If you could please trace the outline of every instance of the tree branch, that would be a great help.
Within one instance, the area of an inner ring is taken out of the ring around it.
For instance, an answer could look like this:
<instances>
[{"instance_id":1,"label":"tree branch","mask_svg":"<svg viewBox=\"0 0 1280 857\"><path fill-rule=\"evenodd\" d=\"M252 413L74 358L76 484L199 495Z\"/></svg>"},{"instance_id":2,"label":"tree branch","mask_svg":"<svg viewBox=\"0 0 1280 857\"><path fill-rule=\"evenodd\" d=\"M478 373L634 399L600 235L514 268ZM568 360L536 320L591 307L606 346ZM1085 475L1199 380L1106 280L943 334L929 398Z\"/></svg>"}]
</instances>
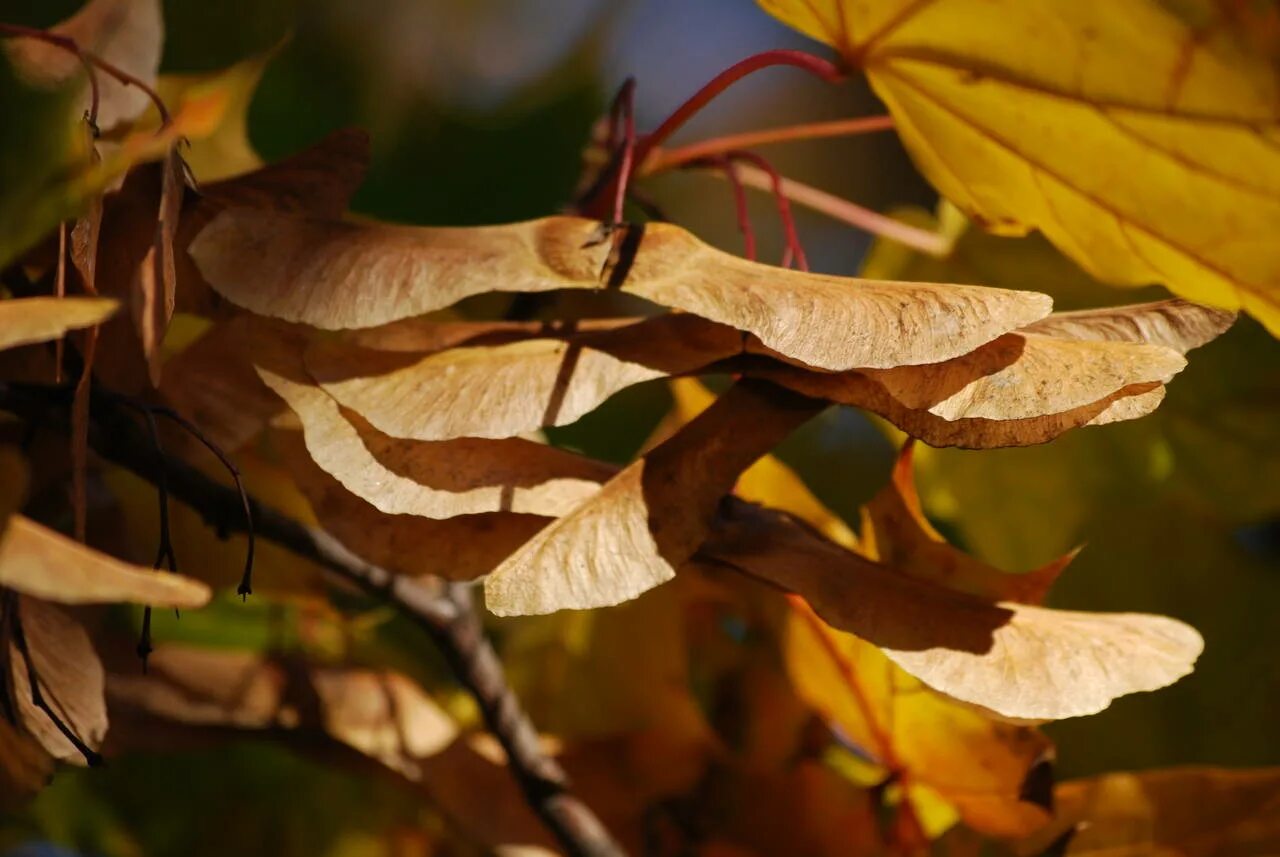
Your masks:
<instances>
[{"instance_id":1,"label":"tree branch","mask_svg":"<svg viewBox=\"0 0 1280 857\"><path fill-rule=\"evenodd\" d=\"M489 728L504 748L510 769L532 809L571 856L578 857L615 857L624 853L592 811L569 791L568 778L558 762L542 751L536 730L506 680L502 666L478 619L468 586L434 579L416 579L398 575L357 556L323 530L303 524L251 497L253 527L257 535L281 546L396 607L431 636L458 679L475 699ZM100 455L154 484L164 475L170 495L197 511L221 533L248 531L240 493L213 480L186 462L166 455L162 463L138 426L111 397L98 395L93 401L90 445ZM72 388L0 383L0 409L26 414L71 404Z\"/></svg>"}]
</instances>

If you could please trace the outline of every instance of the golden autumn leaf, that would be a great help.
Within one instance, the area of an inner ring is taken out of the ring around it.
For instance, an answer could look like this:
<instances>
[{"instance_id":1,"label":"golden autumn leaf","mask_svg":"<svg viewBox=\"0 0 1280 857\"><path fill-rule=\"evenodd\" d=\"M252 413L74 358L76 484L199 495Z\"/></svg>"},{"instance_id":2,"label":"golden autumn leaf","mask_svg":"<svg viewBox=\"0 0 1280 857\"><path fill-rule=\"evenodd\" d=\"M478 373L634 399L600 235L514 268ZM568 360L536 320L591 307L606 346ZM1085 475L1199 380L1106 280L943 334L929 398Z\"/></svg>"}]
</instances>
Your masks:
<instances>
[{"instance_id":1,"label":"golden autumn leaf","mask_svg":"<svg viewBox=\"0 0 1280 857\"><path fill-rule=\"evenodd\" d=\"M205 584L183 576L159 572L125 563L87 547L20 515L13 515L0 538L0 585L35 597L67 604L127 602L179 608L197 608L208 602L211 592Z\"/></svg>"},{"instance_id":2,"label":"golden autumn leaf","mask_svg":"<svg viewBox=\"0 0 1280 857\"><path fill-rule=\"evenodd\" d=\"M156 82L156 91L171 109L180 110L185 103L199 101L212 95L225 99L222 121L211 132L193 140L184 152L184 157L199 182L212 182L259 168L263 164L248 140L247 115L251 100L263 73L276 52L270 51L260 56L251 57L219 71L203 74L164 74Z\"/></svg>"},{"instance_id":3,"label":"golden autumn leaf","mask_svg":"<svg viewBox=\"0 0 1280 857\"><path fill-rule=\"evenodd\" d=\"M695 371L741 352L741 337L736 331L687 314L672 314L551 338L532 337L497 345L463 344L422 355L409 351L381 351L322 341L306 350L306 370L332 398L390 436L428 441L460 437L503 438L573 422L600 405L611 395L631 385L667 376ZM415 406L430 401L431 407Z\"/></svg>"},{"instance_id":4,"label":"golden autumn leaf","mask_svg":"<svg viewBox=\"0 0 1280 857\"><path fill-rule=\"evenodd\" d=\"M1274 59L1259 42L1248 39L1226 5L1204 0L1175 4L1147 1L1065 4L1043 0L991 4L985 0L871 0L759 0L764 9L810 36L830 44L867 75L920 169L943 194L988 228L1009 235L1039 229L1075 261L1104 281L1128 286L1161 283L1191 300L1251 311L1274 332L1280 330L1280 260L1272 237L1280 227L1280 159L1273 144L1280 125Z\"/></svg>"},{"instance_id":5,"label":"golden autumn leaf","mask_svg":"<svg viewBox=\"0 0 1280 857\"><path fill-rule=\"evenodd\" d=\"M1048 314L1051 301L1036 293L841 278L779 269L743 260L710 248L679 227L656 222L607 239L596 221L557 216L502 226L454 228L354 224L237 208L219 214L192 243L191 252L207 281L228 299L257 313L329 329L370 327L448 307L465 297L492 292L537 292L563 289L616 290L755 334L766 346L803 363L831 370L935 362L954 357Z\"/></svg>"},{"instance_id":6,"label":"golden autumn leaf","mask_svg":"<svg viewBox=\"0 0 1280 857\"><path fill-rule=\"evenodd\" d=\"M902 448L894 467L890 481L864 508L864 525L859 549L867 556L911 576L984 598L1036 604L1041 602L1056 579L1074 557L1075 550L1039 569L1023 573L1003 572L952 546L935 530L923 513L915 485L913 465L913 445L909 440Z\"/></svg>"},{"instance_id":7,"label":"golden autumn leaf","mask_svg":"<svg viewBox=\"0 0 1280 857\"><path fill-rule=\"evenodd\" d=\"M841 730L841 735L903 786L910 801L926 799L921 790L938 795L957 810L967 825L994 836L1026 836L1049 820L1043 808L1023 797L1028 774L1050 753L1051 743L1033 728L997 722L974 709L933 692L890 661L874 646L850 634L831 629L801 601L787 613L783 635L788 671L799 695Z\"/></svg>"},{"instance_id":8,"label":"golden autumn leaf","mask_svg":"<svg viewBox=\"0 0 1280 857\"><path fill-rule=\"evenodd\" d=\"M1012 719L1047 720L1097 713L1119 695L1161 688L1189 673L1204 644L1195 630L1173 619L1145 614L1072 612L982 599L907 575L826 541L783 515L739 505L722 510L717 528L702 549L704 555L806 599L827 623L877 645L895 663L936 690Z\"/></svg>"},{"instance_id":9,"label":"golden autumn leaf","mask_svg":"<svg viewBox=\"0 0 1280 857\"><path fill-rule=\"evenodd\" d=\"M344 487L382 512L438 518L489 512L511 512L550 516L564 515L592 494L615 473L610 466L522 438L487 439L465 438L443 441L417 441L388 437L330 397L307 373L302 361L306 340L296 332L263 323L253 325L251 353L259 377L292 408L302 424L307 450L317 465L342 483Z\"/></svg>"},{"instance_id":10,"label":"golden autumn leaf","mask_svg":"<svg viewBox=\"0 0 1280 857\"><path fill-rule=\"evenodd\" d=\"M568 608L581 609L620 603L671 579L679 567L692 556L707 535L721 499L744 469L823 407L821 403L786 393L769 385L746 381L735 385L711 407L642 458L632 463L569 514L551 523L485 578L486 606L497 615L540 614Z\"/></svg>"},{"instance_id":11,"label":"golden autumn leaf","mask_svg":"<svg viewBox=\"0 0 1280 857\"><path fill-rule=\"evenodd\" d=\"M52 297L33 297L4 300L0 300L0 349L53 340L72 330L82 329L101 323L115 313L119 303L107 298L83 297L56 298Z\"/></svg>"},{"instance_id":12,"label":"golden autumn leaf","mask_svg":"<svg viewBox=\"0 0 1280 857\"><path fill-rule=\"evenodd\" d=\"M1051 828L1033 837L1017 851L1021 854L1038 854L1049 843L1075 827L1077 832L1067 840L1065 851L1057 852L1078 857L1255 857L1280 850L1280 769L1229 769L1206 767L1183 767L1131 773L1113 773L1062 783L1055 790L1056 818Z\"/></svg>"}]
</instances>

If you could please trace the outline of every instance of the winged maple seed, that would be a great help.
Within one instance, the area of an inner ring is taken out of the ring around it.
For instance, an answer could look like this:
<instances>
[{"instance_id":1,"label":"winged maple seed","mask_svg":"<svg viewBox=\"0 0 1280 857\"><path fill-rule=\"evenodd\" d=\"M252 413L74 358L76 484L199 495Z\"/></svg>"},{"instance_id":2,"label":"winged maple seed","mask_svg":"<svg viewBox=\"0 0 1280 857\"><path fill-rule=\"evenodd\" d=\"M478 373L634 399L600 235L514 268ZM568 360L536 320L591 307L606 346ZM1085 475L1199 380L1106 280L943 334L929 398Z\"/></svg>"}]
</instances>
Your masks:
<instances>
[{"instance_id":1,"label":"winged maple seed","mask_svg":"<svg viewBox=\"0 0 1280 857\"><path fill-rule=\"evenodd\" d=\"M422 560L405 562L402 549L429 538L464 545L481 526L491 537L442 572L457 579L484 575L487 605L501 615L615 605L671 579L698 555L808 597L825 620L882 648L895 663L936 690L1010 718L1049 719L1093 713L1119 695L1164 686L1188 672L1202 645L1194 630L1162 617L1068 613L1006 602L1038 599L1066 561L1010 582L925 533L876 560L832 544L781 516L720 502L744 468L828 402L864 406L931 444L988 447L1040 443L1073 428L1139 417L1156 407L1188 350L1225 331L1235 316L1180 301L1048 316L1043 296L973 287L851 280L772 269L713 252L676 227L657 224L624 235L611 246L595 240L600 225L568 217L473 229L412 228L348 223L245 209L219 213L191 244L191 253L211 287L255 312L323 328L363 328L340 339L260 324L249 349L260 377L287 402L300 421L310 462L293 455L295 472L329 527L393 568L422 570ZM734 371L745 379L709 411L619 473L516 436L574 421L623 388L660 377ZM680 311L645 319L550 323L435 322L417 317L482 292L614 288ZM880 519L901 541L901 514ZM1122 649L1145 652L1118 664Z\"/></svg>"},{"instance_id":2,"label":"winged maple seed","mask_svg":"<svg viewBox=\"0 0 1280 857\"><path fill-rule=\"evenodd\" d=\"M463 228L411 227L355 224L235 208L218 214L189 248L205 279L228 299L256 313L329 329L370 327L448 307L468 296L492 292L539 292L568 289L613 289L755 334L767 346L808 365L830 370L936 362L963 354L997 336L1048 315L1051 299L1035 293L966 286L852 280L783 270L739 259L707 246L679 227L658 223L632 228L603 241L601 224L580 218L554 217L503 226Z\"/></svg>"}]
</instances>

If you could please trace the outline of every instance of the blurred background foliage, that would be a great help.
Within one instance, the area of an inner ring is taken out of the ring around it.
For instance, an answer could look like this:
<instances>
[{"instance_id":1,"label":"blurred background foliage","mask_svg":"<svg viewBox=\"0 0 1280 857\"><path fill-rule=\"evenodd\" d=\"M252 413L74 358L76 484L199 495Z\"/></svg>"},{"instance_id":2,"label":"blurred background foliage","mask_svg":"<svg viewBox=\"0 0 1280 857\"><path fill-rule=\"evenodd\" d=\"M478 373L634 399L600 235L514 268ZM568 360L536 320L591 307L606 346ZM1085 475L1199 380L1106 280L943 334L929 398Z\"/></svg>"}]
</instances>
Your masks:
<instances>
[{"instance_id":1,"label":"blurred background foliage","mask_svg":"<svg viewBox=\"0 0 1280 857\"><path fill-rule=\"evenodd\" d=\"M274 51L248 111L250 140L266 161L284 156L345 125L363 126L373 135L373 168L353 207L361 214L420 224L475 224L535 217L561 208L573 190L589 130L627 74L638 77L638 125L650 128L698 85L732 62L755 51L803 43L747 0L227 0L167 0L163 73L205 72ZM1228 335L1197 352L1156 415L1133 423L1076 432L1044 447L991 452L934 451L920 456L922 492L929 512L950 538L1002 568L1028 570L1081 543L1086 548L1052 595L1055 607L1165 612L1194 624L1206 637L1207 650L1195 675L1164 691L1124 698L1100 715L1052 725L1061 777L1185 763L1280 764L1280 625L1273 616L1280 592L1280 349L1254 322L1243 318ZM20 843L43 838L93 854L430 854L413 832L436 824L410 795L264 741L125 758L102 772L65 771L30 809L0 821L0 845L17 854L56 853ZM227 598L205 611L159 627L165 638L267 650L307 639L311 652L328 645L343 661L394 666L449 696L449 682L400 622L358 603L355 633L301 607L243 604ZM551 730L590 730L590 721L653 704L642 681L599 690L591 711L569 711L521 673L523 657L543 679L552 639L566 652L573 638L622 652L643 634L655 649L679 645L679 632L663 626L665 588L597 617L496 625L534 718ZM969 232L949 260L920 260L883 247L867 263L876 275L1035 288L1069 308L1145 299L1148 295L1101 288L1039 239L999 239ZM932 209L935 200L891 134L778 147L770 152L781 172L876 209ZM821 498L848 522L887 478L895 446L890 434L852 410L831 410L790 439L780 452ZM725 131L878 112L873 96L859 81L834 89L786 69L755 76L733 88L680 134L690 140ZM653 383L621 395L578 424L551 433L553 441L620 462L635 453L670 406L666 387ZM730 251L741 250L728 185L696 173L662 176L647 187L671 219ZM816 271L859 273L870 248L866 236L801 209L799 229ZM2 0L0 20L45 27L75 11L78 0ZM751 658L731 625L723 625L691 674ZM765 261L779 258L782 246L771 200L757 193L751 203ZM564 654L565 698L577 681L604 681Z\"/></svg>"}]
</instances>

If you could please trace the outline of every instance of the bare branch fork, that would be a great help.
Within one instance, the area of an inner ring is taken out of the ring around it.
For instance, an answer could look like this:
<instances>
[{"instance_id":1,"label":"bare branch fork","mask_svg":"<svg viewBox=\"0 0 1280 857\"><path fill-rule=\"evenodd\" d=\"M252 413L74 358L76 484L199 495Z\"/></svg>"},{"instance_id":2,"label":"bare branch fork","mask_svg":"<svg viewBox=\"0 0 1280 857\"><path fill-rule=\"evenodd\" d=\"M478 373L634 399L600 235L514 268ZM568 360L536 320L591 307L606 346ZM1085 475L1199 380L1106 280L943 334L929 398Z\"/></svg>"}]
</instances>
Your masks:
<instances>
[{"instance_id":1,"label":"bare branch fork","mask_svg":"<svg viewBox=\"0 0 1280 857\"><path fill-rule=\"evenodd\" d=\"M575 857L615 857L625 854L594 813L569 790L568 778L559 763L542 751L536 730L506 680L502 666L474 610L469 587L464 584L402 577L355 555L325 531L305 525L250 496L252 526L257 535L323 567L336 576L393 605L428 633L461 683L475 699L489 728L504 748L511 771L530 806L569 854ZM248 532L249 527L240 492L218 483L184 461L158 452L135 422L112 396L95 396L89 444L100 455L154 484L166 483L168 494L199 512L219 533ZM28 416L71 404L72 388L0 383L0 408Z\"/></svg>"}]
</instances>

